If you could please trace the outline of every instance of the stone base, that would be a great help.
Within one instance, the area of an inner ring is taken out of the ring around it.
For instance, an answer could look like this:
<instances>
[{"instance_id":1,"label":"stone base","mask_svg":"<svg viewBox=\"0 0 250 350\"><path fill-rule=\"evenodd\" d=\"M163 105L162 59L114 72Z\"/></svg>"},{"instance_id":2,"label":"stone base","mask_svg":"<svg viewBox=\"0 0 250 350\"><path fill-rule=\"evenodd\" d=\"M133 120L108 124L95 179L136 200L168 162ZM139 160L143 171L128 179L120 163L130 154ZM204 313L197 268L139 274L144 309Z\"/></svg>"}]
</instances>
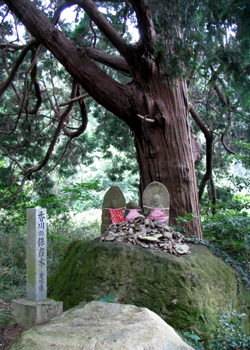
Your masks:
<instances>
[{"instance_id":1,"label":"stone base","mask_svg":"<svg viewBox=\"0 0 250 350\"><path fill-rule=\"evenodd\" d=\"M27 300L29 299L21 298L23 299L13 300L12 303L12 313L15 317L18 324L24 328L29 329L35 326L45 324L51 319L62 314L63 310L63 302L57 302L51 299L47 299L43 301L36 301L38 302Z\"/></svg>"}]
</instances>

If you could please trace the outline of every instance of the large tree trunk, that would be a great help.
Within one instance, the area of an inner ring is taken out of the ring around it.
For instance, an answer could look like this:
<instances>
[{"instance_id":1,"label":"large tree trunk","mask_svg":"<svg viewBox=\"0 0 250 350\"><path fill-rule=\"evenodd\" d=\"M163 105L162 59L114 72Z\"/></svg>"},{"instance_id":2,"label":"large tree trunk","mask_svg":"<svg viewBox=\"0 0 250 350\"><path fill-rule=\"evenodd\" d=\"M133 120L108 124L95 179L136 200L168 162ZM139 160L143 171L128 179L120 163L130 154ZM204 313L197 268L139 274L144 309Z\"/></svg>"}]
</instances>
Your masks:
<instances>
[{"instance_id":1,"label":"large tree trunk","mask_svg":"<svg viewBox=\"0 0 250 350\"><path fill-rule=\"evenodd\" d=\"M143 120L138 128L134 130L135 136L135 144L140 172L140 193L142 196L143 191L147 185L153 181L158 181L165 185L169 192L171 201L170 210L170 224L176 223L175 219L179 216L186 217L190 212L195 216L194 220L186 224L185 227L189 234L202 238L198 196L192 147L191 133L190 129L187 106L187 91L185 83L178 83L174 88L170 88L168 81L166 79L163 84L157 83L161 85L154 90L164 94L156 99L154 107L155 111L153 116L149 106L153 106L151 94L147 95L144 112L148 119L152 118L154 122Z\"/></svg>"}]
</instances>

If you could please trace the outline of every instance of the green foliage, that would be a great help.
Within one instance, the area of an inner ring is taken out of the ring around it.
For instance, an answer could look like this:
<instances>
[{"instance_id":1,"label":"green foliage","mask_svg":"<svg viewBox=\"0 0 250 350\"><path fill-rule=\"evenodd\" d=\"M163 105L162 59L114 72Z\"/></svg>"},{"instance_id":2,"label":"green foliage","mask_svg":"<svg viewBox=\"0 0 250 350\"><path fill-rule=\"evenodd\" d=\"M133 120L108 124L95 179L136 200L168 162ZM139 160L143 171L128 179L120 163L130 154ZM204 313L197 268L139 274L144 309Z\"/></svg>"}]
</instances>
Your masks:
<instances>
[{"instance_id":1,"label":"green foliage","mask_svg":"<svg viewBox=\"0 0 250 350\"><path fill-rule=\"evenodd\" d=\"M186 233L185 224L186 224L194 220L195 216L193 213L187 213L185 217L179 216L176 218L175 219L176 223L177 221L177 226L176 224L175 229L185 235Z\"/></svg>"},{"instance_id":2,"label":"green foliage","mask_svg":"<svg viewBox=\"0 0 250 350\"><path fill-rule=\"evenodd\" d=\"M187 331L182 334L181 335L182 339L188 344L192 346L194 349L199 350L203 350L205 349L203 345L204 345L204 343L200 337L192 331L193 332L189 332Z\"/></svg>"},{"instance_id":3,"label":"green foliage","mask_svg":"<svg viewBox=\"0 0 250 350\"><path fill-rule=\"evenodd\" d=\"M48 216L52 215L54 216L61 214L65 216L69 215L70 210L77 212L81 211L81 205L79 208L79 203L83 202L87 202L89 206L94 204L94 193L98 190L100 190L100 186L98 186L96 182L82 182L80 183L76 183L70 186L61 186L61 188L58 192L60 193L47 196L45 198L41 198L36 201L31 203L30 206L33 207L39 206L47 209Z\"/></svg>"},{"instance_id":4,"label":"green foliage","mask_svg":"<svg viewBox=\"0 0 250 350\"><path fill-rule=\"evenodd\" d=\"M182 337L187 343L191 345L197 350L202 350L206 349L215 350L213 349L222 350L230 350L237 349L241 350L250 348L250 336L246 335L243 329L243 320L247 318L247 315L243 313L239 313L235 310L229 305L229 309L225 311L221 308L217 308L217 315L218 321L216 324L216 331L212 332L208 343L205 345L201 338L193 332L184 332Z\"/></svg>"},{"instance_id":5,"label":"green foliage","mask_svg":"<svg viewBox=\"0 0 250 350\"><path fill-rule=\"evenodd\" d=\"M0 329L4 326L6 326L8 324L13 323L15 322L15 318L12 314L2 311L0 311Z\"/></svg>"},{"instance_id":6,"label":"green foliage","mask_svg":"<svg viewBox=\"0 0 250 350\"><path fill-rule=\"evenodd\" d=\"M204 238L208 240L208 242L204 241L204 244L208 246L213 252L236 270L237 270L241 277L247 288L250 289L250 216L249 212L250 204L250 200L249 196L239 194L234 196L231 194L224 192L224 198L218 201L216 208L216 214L211 216L207 210L203 207L202 210L202 222Z\"/></svg>"},{"instance_id":7,"label":"green foliage","mask_svg":"<svg viewBox=\"0 0 250 350\"><path fill-rule=\"evenodd\" d=\"M247 263L250 246L250 216L246 210L250 208L250 203L249 198L244 196L243 198L235 197L231 201L227 201L223 203L219 202L217 209L217 214L210 216L203 216L203 233L205 238L213 239L214 240L233 257L239 259L243 263Z\"/></svg>"},{"instance_id":8,"label":"green foliage","mask_svg":"<svg viewBox=\"0 0 250 350\"><path fill-rule=\"evenodd\" d=\"M174 219L176 220L178 224L185 224L189 222L194 220L195 216L193 213L187 213L187 215L185 217L179 216L176 218Z\"/></svg>"},{"instance_id":9,"label":"green foliage","mask_svg":"<svg viewBox=\"0 0 250 350\"><path fill-rule=\"evenodd\" d=\"M219 325L217 328L216 332L213 332L208 349L220 349L227 350L240 349L238 350L245 349L250 349L250 336L245 335L243 330L242 321L248 316L245 314L240 314L231 308L227 312L218 307L218 313Z\"/></svg>"},{"instance_id":10,"label":"green foliage","mask_svg":"<svg viewBox=\"0 0 250 350\"><path fill-rule=\"evenodd\" d=\"M100 298L99 301L106 302L115 303L114 299L115 297L115 293L110 293L112 294L107 295L109 296L105 295L104 298Z\"/></svg>"},{"instance_id":11,"label":"green foliage","mask_svg":"<svg viewBox=\"0 0 250 350\"><path fill-rule=\"evenodd\" d=\"M250 168L250 143L246 140L242 140L238 142L234 142L235 145L240 147L241 149L241 154L235 155L235 157L237 161L241 161L244 166Z\"/></svg>"},{"instance_id":12,"label":"green foliage","mask_svg":"<svg viewBox=\"0 0 250 350\"><path fill-rule=\"evenodd\" d=\"M192 332L184 332L184 336L185 336L190 339L191 339L196 342L201 340L201 338L197 335Z\"/></svg>"},{"instance_id":13,"label":"green foliage","mask_svg":"<svg viewBox=\"0 0 250 350\"><path fill-rule=\"evenodd\" d=\"M25 256L25 234L22 219L17 217L19 215L15 214L11 217L9 212L7 217L6 214L1 211L0 222L0 293L0 297L9 299L22 297L25 293L25 277L26 273ZM20 227L20 221L22 224Z\"/></svg>"}]
</instances>

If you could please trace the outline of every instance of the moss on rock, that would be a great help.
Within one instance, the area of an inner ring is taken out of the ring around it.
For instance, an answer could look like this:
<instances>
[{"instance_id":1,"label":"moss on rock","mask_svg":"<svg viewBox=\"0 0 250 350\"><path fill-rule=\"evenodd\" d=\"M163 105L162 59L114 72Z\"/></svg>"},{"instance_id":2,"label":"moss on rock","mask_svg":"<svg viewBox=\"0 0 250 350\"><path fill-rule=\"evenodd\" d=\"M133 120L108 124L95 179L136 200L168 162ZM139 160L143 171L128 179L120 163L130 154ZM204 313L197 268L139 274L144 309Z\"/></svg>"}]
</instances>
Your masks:
<instances>
[{"instance_id":1,"label":"moss on rock","mask_svg":"<svg viewBox=\"0 0 250 350\"><path fill-rule=\"evenodd\" d=\"M120 303L146 307L161 316L166 322L179 331L192 330L207 339L211 331L216 329L218 323L217 308L228 310L230 305L239 312L249 314L249 295L242 284L237 274L228 266L203 245L190 245L191 254L177 257L173 255L144 249L137 246L109 243L101 243L94 241L78 241L70 244L65 256L64 262L58 267L57 272L48 280L48 297L63 302L65 311L83 301L89 302L100 298L111 293L115 293L115 300Z\"/></svg>"}]
</instances>

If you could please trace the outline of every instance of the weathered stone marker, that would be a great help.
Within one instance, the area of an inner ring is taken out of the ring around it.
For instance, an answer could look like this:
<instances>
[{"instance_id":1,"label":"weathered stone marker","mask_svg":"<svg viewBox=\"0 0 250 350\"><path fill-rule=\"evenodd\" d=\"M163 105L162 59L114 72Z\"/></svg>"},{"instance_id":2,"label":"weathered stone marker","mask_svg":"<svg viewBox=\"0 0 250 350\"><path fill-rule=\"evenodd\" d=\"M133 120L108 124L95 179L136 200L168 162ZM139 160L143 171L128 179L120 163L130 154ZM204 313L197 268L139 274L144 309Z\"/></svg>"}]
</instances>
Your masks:
<instances>
[{"instance_id":1,"label":"weathered stone marker","mask_svg":"<svg viewBox=\"0 0 250 350\"><path fill-rule=\"evenodd\" d=\"M33 301L42 301L47 299L47 243L46 220L46 209L41 209L27 209L27 257L26 255L27 263L27 299Z\"/></svg>"},{"instance_id":2,"label":"weathered stone marker","mask_svg":"<svg viewBox=\"0 0 250 350\"><path fill-rule=\"evenodd\" d=\"M106 208L113 208L111 209L121 208L125 208L126 202L125 203L125 198L121 190L118 186L114 185L112 185L106 193L104 197L102 209L102 216L101 233L104 233L105 231L112 222L110 216L109 210Z\"/></svg>"},{"instance_id":3,"label":"weathered stone marker","mask_svg":"<svg viewBox=\"0 0 250 350\"><path fill-rule=\"evenodd\" d=\"M27 209L27 247L26 251L27 271L27 285L26 283L27 299L24 298L12 301L12 311L19 325L28 329L34 326L46 323L52 318L61 314L63 310L63 302L57 302L51 299L47 299L47 244L46 221L46 209L36 208L31 209Z\"/></svg>"}]
</instances>

